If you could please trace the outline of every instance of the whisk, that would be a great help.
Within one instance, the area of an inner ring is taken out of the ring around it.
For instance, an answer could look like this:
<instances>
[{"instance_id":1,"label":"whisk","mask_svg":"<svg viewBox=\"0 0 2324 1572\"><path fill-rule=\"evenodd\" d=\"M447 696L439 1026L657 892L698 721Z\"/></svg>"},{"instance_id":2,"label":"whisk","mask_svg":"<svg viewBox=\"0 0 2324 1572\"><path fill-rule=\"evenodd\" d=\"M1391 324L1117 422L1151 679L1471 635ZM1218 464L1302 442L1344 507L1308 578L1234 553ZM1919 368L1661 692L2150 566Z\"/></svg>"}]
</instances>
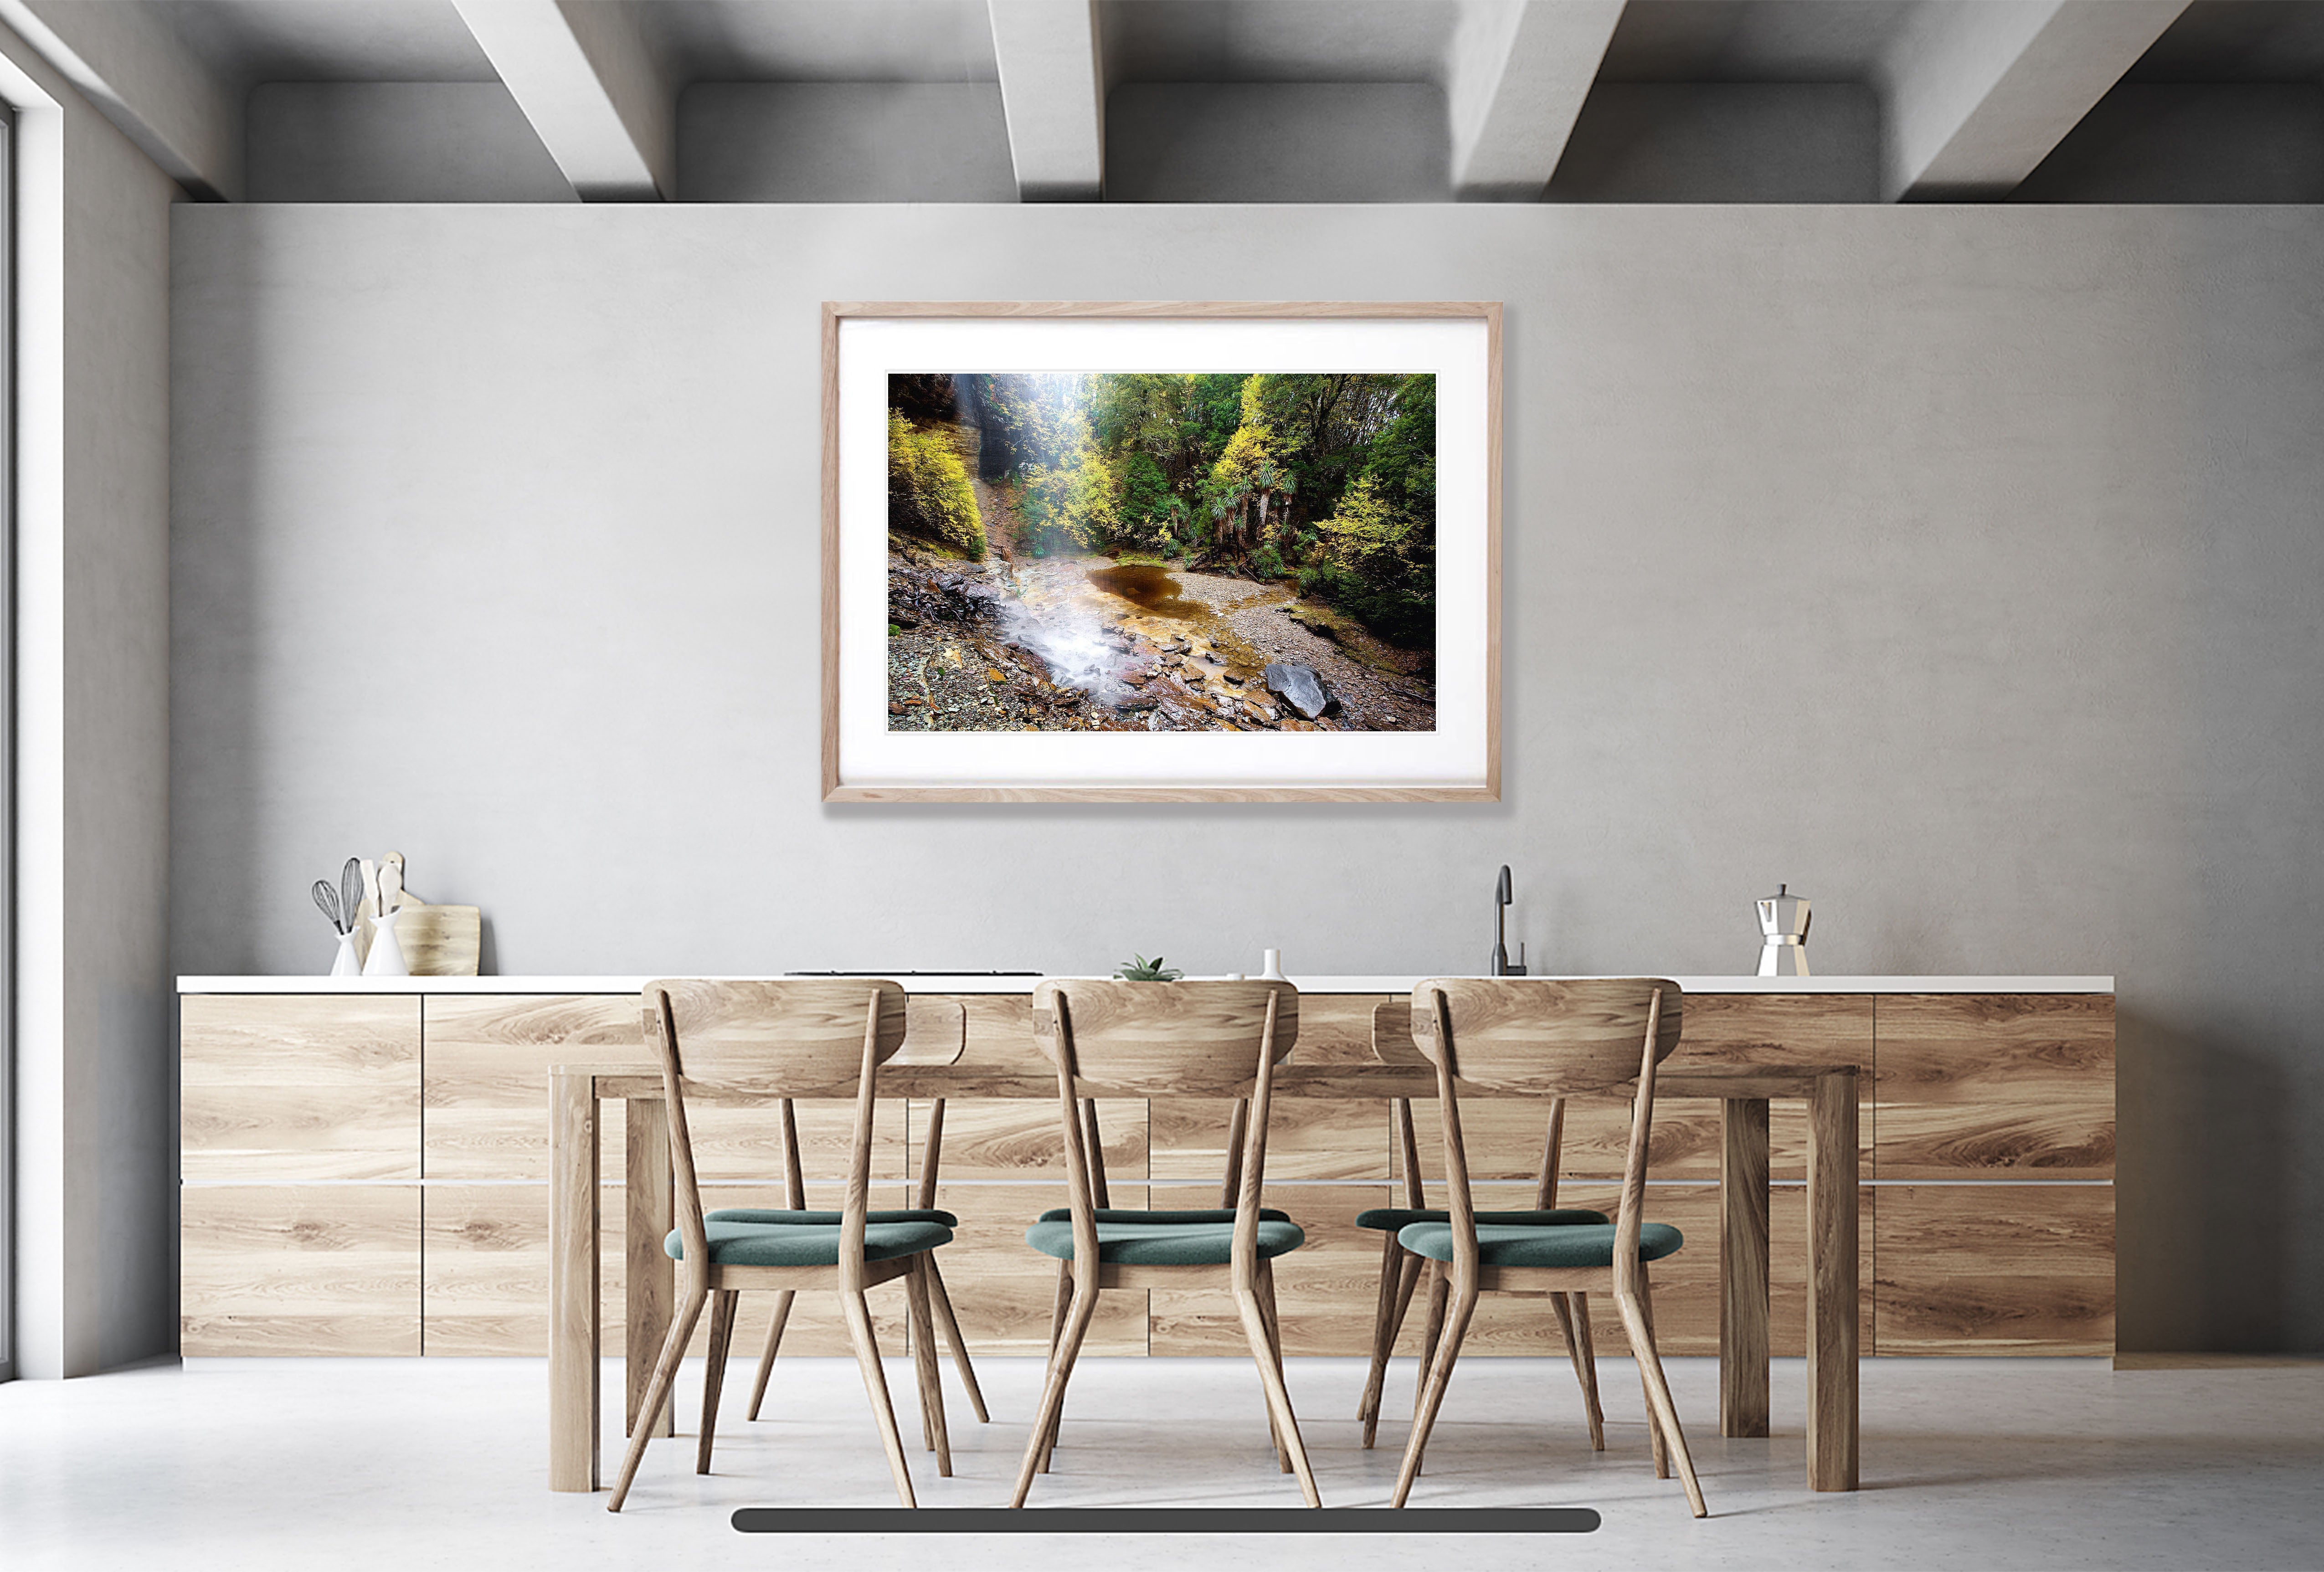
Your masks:
<instances>
[{"instance_id":1,"label":"whisk","mask_svg":"<svg viewBox=\"0 0 2324 1572\"><path fill-rule=\"evenodd\" d=\"M332 924L336 933L344 935L353 931L356 921L362 889L359 859L350 858L345 865L337 889L327 880L318 880L311 887L311 896L317 906Z\"/></svg>"},{"instance_id":2,"label":"whisk","mask_svg":"<svg viewBox=\"0 0 2324 1572\"><path fill-rule=\"evenodd\" d=\"M343 914L340 900L340 892L327 880L317 880L311 887L311 896L317 906L332 924L336 933L344 935L350 931L353 911L351 906Z\"/></svg>"}]
</instances>

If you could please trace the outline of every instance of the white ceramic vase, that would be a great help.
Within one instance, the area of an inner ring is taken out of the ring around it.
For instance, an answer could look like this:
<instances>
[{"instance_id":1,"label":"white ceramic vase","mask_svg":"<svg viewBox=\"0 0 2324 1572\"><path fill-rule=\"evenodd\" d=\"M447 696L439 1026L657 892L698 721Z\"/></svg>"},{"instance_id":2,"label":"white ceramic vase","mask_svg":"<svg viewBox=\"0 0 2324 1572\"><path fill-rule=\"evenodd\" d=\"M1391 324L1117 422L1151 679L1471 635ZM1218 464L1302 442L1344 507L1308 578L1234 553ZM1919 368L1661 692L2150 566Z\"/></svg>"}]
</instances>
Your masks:
<instances>
[{"instance_id":1,"label":"white ceramic vase","mask_svg":"<svg viewBox=\"0 0 2324 1572\"><path fill-rule=\"evenodd\" d=\"M337 934L337 948L336 956L328 975L335 977L355 976L361 974L363 968L356 952L355 934L352 931Z\"/></svg>"},{"instance_id":2,"label":"white ceramic vase","mask_svg":"<svg viewBox=\"0 0 2324 1572\"><path fill-rule=\"evenodd\" d=\"M408 966L396 933L396 924L401 913L401 909L386 913L374 919L374 933L369 951L363 966L362 974L366 977L404 977L410 975Z\"/></svg>"}]
</instances>

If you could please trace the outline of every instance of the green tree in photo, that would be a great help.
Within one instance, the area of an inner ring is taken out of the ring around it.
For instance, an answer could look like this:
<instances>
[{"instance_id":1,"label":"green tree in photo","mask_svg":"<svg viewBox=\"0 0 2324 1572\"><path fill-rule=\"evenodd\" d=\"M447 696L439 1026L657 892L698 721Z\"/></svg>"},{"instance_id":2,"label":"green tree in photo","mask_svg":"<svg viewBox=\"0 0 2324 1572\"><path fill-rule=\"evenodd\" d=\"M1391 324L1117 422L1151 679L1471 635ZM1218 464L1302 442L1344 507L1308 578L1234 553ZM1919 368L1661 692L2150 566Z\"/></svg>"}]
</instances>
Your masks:
<instances>
[{"instance_id":1,"label":"green tree in photo","mask_svg":"<svg viewBox=\"0 0 2324 1572\"><path fill-rule=\"evenodd\" d=\"M890 528L932 540L966 556L982 556L987 546L972 483L964 464L943 430L917 430L893 408L888 413L888 491Z\"/></svg>"}]
</instances>

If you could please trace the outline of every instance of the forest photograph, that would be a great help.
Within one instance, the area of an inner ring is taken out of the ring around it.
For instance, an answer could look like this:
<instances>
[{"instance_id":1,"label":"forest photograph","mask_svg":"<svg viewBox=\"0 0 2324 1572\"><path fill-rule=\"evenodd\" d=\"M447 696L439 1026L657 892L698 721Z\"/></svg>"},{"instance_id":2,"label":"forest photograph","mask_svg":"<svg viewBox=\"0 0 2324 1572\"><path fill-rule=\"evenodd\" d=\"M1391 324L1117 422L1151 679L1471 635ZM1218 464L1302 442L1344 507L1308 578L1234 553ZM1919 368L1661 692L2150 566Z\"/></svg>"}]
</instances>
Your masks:
<instances>
[{"instance_id":1,"label":"forest photograph","mask_svg":"<svg viewBox=\"0 0 2324 1572\"><path fill-rule=\"evenodd\" d=\"M890 731L1432 731L1435 714L1436 378L1428 372L893 372L887 378Z\"/></svg>"}]
</instances>

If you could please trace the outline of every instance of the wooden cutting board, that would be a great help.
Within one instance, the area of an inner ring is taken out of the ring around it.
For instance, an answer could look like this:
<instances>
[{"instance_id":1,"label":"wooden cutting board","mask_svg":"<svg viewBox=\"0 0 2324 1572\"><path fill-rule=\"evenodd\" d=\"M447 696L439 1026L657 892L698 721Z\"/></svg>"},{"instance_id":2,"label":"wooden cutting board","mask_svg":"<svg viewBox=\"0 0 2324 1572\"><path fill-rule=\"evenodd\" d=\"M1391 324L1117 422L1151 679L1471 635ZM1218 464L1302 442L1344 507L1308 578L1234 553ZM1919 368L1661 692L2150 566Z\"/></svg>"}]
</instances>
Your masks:
<instances>
[{"instance_id":1,"label":"wooden cutting board","mask_svg":"<svg viewBox=\"0 0 2324 1572\"><path fill-rule=\"evenodd\" d=\"M395 927L409 974L415 976L477 976L481 951L481 909L473 906L429 905L420 902L407 893ZM358 906L356 934L358 956L368 956L374 928L373 905L367 898Z\"/></svg>"}]
</instances>

